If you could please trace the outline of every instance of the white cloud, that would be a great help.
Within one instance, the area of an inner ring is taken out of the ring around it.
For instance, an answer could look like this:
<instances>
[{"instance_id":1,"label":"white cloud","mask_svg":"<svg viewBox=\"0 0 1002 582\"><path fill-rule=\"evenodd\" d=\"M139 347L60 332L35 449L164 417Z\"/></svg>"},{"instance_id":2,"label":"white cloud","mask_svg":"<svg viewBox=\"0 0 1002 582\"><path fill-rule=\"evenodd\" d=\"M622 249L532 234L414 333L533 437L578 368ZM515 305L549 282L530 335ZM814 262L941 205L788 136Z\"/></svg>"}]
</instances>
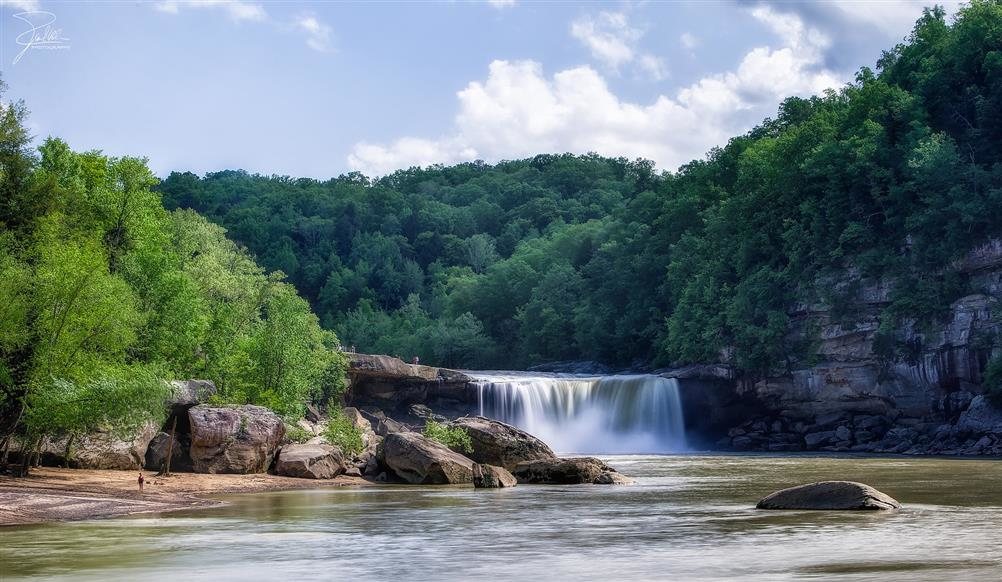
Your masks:
<instances>
[{"instance_id":1,"label":"white cloud","mask_svg":"<svg viewBox=\"0 0 1002 582\"><path fill-rule=\"evenodd\" d=\"M848 19L875 27L888 35L899 36L910 32L915 22L921 15L924 7L931 6L933 2L917 2L913 0L882 0L878 2L833 2L824 4ZM939 0L934 3L944 6L949 14L955 13L963 2L955 0Z\"/></svg>"},{"instance_id":2,"label":"white cloud","mask_svg":"<svg viewBox=\"0 0 1002 582\"><path fill-rule=\"evenodd\" d=\"M663 59L654 55L642 52L636 47L644 33L641 29L633 26L624 12L601 12L597 15L585 15L572 22L570 29L571 35L585 46L594 58L610 69L618 73L621 66L627 64L633 64L635 70L645 77L655 81L660 81L668 77L668 71Z\"/></svg>"},{"instance_id":3,"label":"white cloud","mask_svg":"<svg viewBox=\"0 0 1002 582\"><path fill-rule=\"evenodd\" d=\"M189 9L220 9L225 11L230 18L237 21L263 21L267 19L267 14L262 5L236 0L163 0L154 4L155 9L166 13L177 14L181 8Z\"/></svg>"},{"instance_id":4,"label":"white cloud","mask_svg":"<svg viewBox=\"0 0 1002 582\"><path fill-rule=\"evenodd\" d=\"M496 9L504 9L516 6L516 0L487 0L487 3L492 7Z\"/></svg>"},{"instance_id":5,"label":"white cloud","mask_svg":"<svg viewBox=\"0 0 1002 582\"><path fill-rule=\"evenodd\" d=\"M632 61L634 57L634 46L642 35L641 30L631 27L625 14L621 13L601 12L597 16L585 15L572 22L570 30L572 36L582 42L589 50L594 58L614 69L625 63Z\"/></svg>"},{"instance_id":6,"label":"white cloud","mask_svg":"<svg viewBox=\"0 0 1002 582\"><path fill-rule=\"evenodd\" d=\"M294 23L297 29L306 35L306 45L319 52L326 52L330 50L331 27L321 22L314 15L304 14L296 18Z\"/></svg>"},{"instance_id":7,"label":"white cloud","mask_svg":"<svg viewBox=\"0 0 1002 582\"><path fill-rule=\"evenodd\" d=\"M38 0L0 0L0 7L9 8L20 11L38 11L41 7Z\"/></svg>"},{"instance_id":8,"label":"white cloud","mask_svg":"<svg viewBox=\"0 0 1002 582\"><path fill-rule=\"evenodd\" d=\"M687 50L691 51L696 48L699 44L699 39L695 36L689 32L685 32L680 36L679 41L683 48Z\"/></svg>"},{"instance_id":9,"label":"white cloud","mask_svg":"<svg viewBox=\"0 0 1002 582\"><path fill-rule=\"evenodd\" d=\"M842 84L841 78L821 68L821 51L828 41L816 31L805 26L798 17L768 9L756 8L750 14L773 30L782 42L779 48L764 46L749 51L734 70L705 77L671 95L660 95L647 105L624 101L612 92L600 73L588 66L575 67L547 76L538 62L494 60L484 81L473 81L457 93L458 109L452 131L438 139L406 137L385 145L358 143L347 160L351 168L375 176L408 166L458 162L479 158L491 161L550 152L598 153L611 156L642 157L654 160L662 168L671 169L701 155L774 112L779 101L789 95L814 93Z\"/></svg>"},{"instance_id":10,"label":"white cloud","mask_svg":"<svg viewBox=\"0 0 1002 582\"><path fill-rule=\"evenodd\" d=\"M655 81L660 81L665 79L669 76L668 71L663 59L649 54L643 54L638 58L637 63L639 69L649 78Z\"/></svg>"}]
</instances>

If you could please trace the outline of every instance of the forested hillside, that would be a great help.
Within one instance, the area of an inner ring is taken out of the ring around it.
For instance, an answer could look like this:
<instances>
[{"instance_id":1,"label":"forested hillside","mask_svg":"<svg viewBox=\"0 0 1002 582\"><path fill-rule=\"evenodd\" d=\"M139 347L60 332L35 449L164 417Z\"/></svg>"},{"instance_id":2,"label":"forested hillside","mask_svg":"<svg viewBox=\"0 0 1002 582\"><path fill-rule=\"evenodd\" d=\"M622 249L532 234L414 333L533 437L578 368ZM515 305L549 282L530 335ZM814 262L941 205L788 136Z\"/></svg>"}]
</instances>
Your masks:
<instances>
[{"instance_id":1,"label":"forested hillside","mask_svg":"<svg viewBox=\"0 0 1002 582\"><path fill-rule=\"evenodd\" d=\"M95 151L75 153L60 139L48 138L35 150L25 127L27 111L23 103L5 101L0 112L0 437L0 449L6 450L11 433L26 435L30 443L43 436L78 436L99 428L126 430L163 414L167 380L196 377L215 380L220 403L260 403L288 416L298 416L309 399L321 400L343 386L344 363L334 333L322 330L305 300L277 275L268 275L217 226L189 210L166 211L153 187L158 182L141 158L112 158Z\"/></svg>"},{"instance_id":2,"label":"forested hillside","mask_svg":"<svg viewBox=\"0 0 1002 582\"><path fill-rule=\"evenodd\" d=\"M942 10L928 10L906 42L883 54L875 70L861 69L855 81L840 90L808 99L788 98L774 118L674 173L655 173L650 164L590 156L544 155L526 160L406 170L375 180L353 174L326 181L259 176L233 170L205 175L174 173L158 187L169 207L192 208L224 226L270 270L284 272L311 303L325 325L360 350L412 356L447 366L522 366L548 360L591 359L617 364L728 361L751 373L777 373L810 361L812 338L790 334L790 308L800 302L822 302L837 312L841 297L853 290L831 281L881 278L891 283L892 298L880 326L889 331L904 318L932 322L967 286L955 262L974 246L1002 233L1002 8L997 1L976 0L948 24Z\"/></svg>"}]
</instances>

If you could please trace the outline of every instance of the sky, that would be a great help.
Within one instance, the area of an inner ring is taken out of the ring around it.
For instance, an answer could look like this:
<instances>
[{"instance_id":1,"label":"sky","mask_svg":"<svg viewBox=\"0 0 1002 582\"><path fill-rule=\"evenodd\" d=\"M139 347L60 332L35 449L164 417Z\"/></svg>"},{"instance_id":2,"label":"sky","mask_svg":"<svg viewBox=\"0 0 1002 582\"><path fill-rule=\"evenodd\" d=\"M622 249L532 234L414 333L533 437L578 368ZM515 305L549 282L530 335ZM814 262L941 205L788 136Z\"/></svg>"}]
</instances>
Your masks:
<instances>
[{"instance_id":1,"label":"sky","mask_svg":"<svg viewBox=\"0 0 1002 582\"><path fill-rule=\"evenodd\" d=\"M789 95L809 96L851 81L861 66L874 66L882 51L904 40L927 2L906 0L813 1L530 2L525 0L422 2L274 2L247 0L169 0L118 2L0 0L0 73L9 88L4 100L23 99L31 112L29 127L38 141L50 135L64 138L74 149L147 157L151 168L163 178L172 171L210 172L225 169L325 179L356 170L373 177L416 165L514 159L545 153L588 153L654 160L658 168L671 171L774 115L780 102Z\"/></svg>"}]
</instances>

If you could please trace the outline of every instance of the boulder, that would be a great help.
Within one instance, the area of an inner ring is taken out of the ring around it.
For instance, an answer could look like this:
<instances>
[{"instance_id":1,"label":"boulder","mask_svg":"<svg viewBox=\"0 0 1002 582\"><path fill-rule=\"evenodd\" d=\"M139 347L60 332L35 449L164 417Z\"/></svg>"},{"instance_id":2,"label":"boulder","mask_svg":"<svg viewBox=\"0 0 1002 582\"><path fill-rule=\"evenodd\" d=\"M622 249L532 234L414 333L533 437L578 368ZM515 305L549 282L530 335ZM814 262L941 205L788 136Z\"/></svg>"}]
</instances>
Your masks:
<instances>
[{"instance_id":1,"label":"boulder","mask_svg":"<svg viewBox=\"0 0 1002 582\"><path fill-rule=\"evenodd\" d=\"M511 471L520 463L537 460L556 459L555 454L543 441L522 430L502 422L479 416L458 418L451 425L464 429L470 437L474 451L466 455L478 463L499 466Z\"/></svg>"},{"instance_id":2,"label":"boulder","mask_svg":"<svg viewBox=\"0 0 1002 582\"><path fill-rule=\"evenodd\" d=\"M410 483L419 484L456 484L471 483L473 478L473 461L441 444L413 431L387 434L381 448L383 459L386 466L402 479Z\"/></svg>"},{"instance_id":3,"label":"boulder","mask_svg":"<svg viewBox=\"0 0 1002 582\"><path fill-rule=\"evenodd\" d=\"M245 405L233 407L213 407L198 405L191 408L188 413L191 427L191 439L190 454L195 472L204 473L262 473L268 470L285 432L284 423L276 414L266 408L252 405Z\"/></svg>"},{"instance_id":4,"label":"boulder","mask_svg":"<svg viewBox=\"0 0 1002 582\"><path fill-rule=\"evenodd\" d=\"M301 478L316 479L331 479L347 471L341 451L336 447L325 444L290 444L282 447L278 454L275 466L275 470L278 475Z\"/></svg>"},{"instance_id":5,"label":"boulder","mask_svg":"<svg viewBox=\"0 0 1002 582\"><path fill-rule=\"evenodd\" d=\"M619 478L606 473L618 473L599 459L591 457L582 457L578 458L554 458L540 459L519 463L512 472L519 483L538 484L581 484L585 483L602 484L611 484Z\"/></svg>"},{"instance_id":6,"label":"boulder","mask_svg":"<svg viewBox=\"0 0 1002 582\"><path fill-rule=\"evenodd\" d=\"M865 484L848 481L824 481L793 487L776 492L760 500L756 507L760 509L823 510L882 510L897 509L901 507L899 503L889 496Z\"/></svg>"},{"instance_id":7,"label":"boulder","mask_svg":"<svg viewBox=\"0 0 1002 582\"><path fill-rule=\"evenodd\" d=\"M158 432L158 427L150 420L126 435L117 432L100 430L74 439L70 447L70 457L68 463L66 457L67 437L43 442L42 452L49 459L59 464L67 464L73 468L87 469L139 470L144 466L147 449L151 441Z\"/></svg>"},{"instance_id":8,"label":"boulder","mask_svg":"<svg viewBox=\"0 0 1002 582\"><path fill-rule=\"evenodd\" d=\"M996 407L983 395L979 395L972 400L967 410L962 413L957 422L957 428L962 431L973 433L1002 433L1002 408Z\"/></svg>"},{"instance_id":9,"label":"boulder","mask_svg":"<svg viewBox=\"0 0 1002 582\"><path fill-rule=\"evenodd\" d=\"M164 467L168 454L168 449L171 449L171 472L192 472L193 466L189 452L190 444L190 436L186 434L178 434L172 448L170 444L171 437L169 433L159 432L150 443L145 454L145 466L148 470L159 471Z\"/></svg>"},{"instance_id":10,"label":"boulder","mask_svg":"<svg viewBox=\"0 0 1002 582\"><path fill-rule=\"evenodd\" d=\"M475 488L500 488L513 487L517 485L517 479L505 468L492 465L476 463L473 467L473 483Z\"/></svg>"},{"instance_id":11,"label":"boulder","mask_svg":"<svg viewBox=\"0 0 1002 582\"><path fill-rule=\"evenodd\" d=\"M360 411L361 416L370 423L371 428L375 434L384 437L389 434L401 432L407 432L411 431L410 426L387 417L381 410L376 409L369 411Z\"/></svg>"},{"instance_id":12,"label":"boulder","mask_svg":"<svg viewBox=\"0 0 1002 582\"><path fill-rule=\"evenodd\" d=\"M212 381L204 380L191 379L189 380L178 380L170 382L172 389L172 393L167 402L168 407L190 407L207 402L217 391L216 387Z\"/></svg>"},{"instance_id":13,"label":"boulder","mask_svg":"<svg viewBox=\"0 0 1002 582\"><path fill-rule=\"evenodd\" d=\"M593 482L594 484L605 485L630 485L635 484L634 480L616 471L607 471L598 476Z\"/></svg>"}]
</instances>

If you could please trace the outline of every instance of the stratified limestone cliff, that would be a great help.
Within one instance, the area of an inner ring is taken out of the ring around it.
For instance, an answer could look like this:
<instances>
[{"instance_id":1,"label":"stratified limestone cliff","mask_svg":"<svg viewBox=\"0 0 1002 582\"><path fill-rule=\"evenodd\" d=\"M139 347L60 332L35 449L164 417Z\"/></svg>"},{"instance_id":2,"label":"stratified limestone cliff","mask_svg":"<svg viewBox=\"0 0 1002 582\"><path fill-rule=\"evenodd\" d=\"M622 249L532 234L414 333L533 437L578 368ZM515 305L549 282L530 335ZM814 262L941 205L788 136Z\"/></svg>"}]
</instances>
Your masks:
<instances>
[{"instance_id":1,"label":"stratified limestone cliff","mask_svg":"<svg viewBox=\"0 0 1002 582\"><path fill-rule=\"evenodd\" d=\"M801 305L791 314L796 322L793 334L816 334L816 363L787 375L734 386L761 404L760 413L732 428L717 445L736 449L784 451L805 450L886 452L916 454L1002 454L1002 421L1002 411L997 411L984 399L983 372L995 353L1000 324L993 313L1002 295L1002 242L997 241L971 252L965 260L953 266L968 278L970 294L952 303L948 315L937 324L921 326L910 320L902 323L884 338L878 338L879 314L889 302L891 285L880 281L849 280L856 292L849 308L853 316L836 319L826 305Z\"/></svg>"}]
</instances>

